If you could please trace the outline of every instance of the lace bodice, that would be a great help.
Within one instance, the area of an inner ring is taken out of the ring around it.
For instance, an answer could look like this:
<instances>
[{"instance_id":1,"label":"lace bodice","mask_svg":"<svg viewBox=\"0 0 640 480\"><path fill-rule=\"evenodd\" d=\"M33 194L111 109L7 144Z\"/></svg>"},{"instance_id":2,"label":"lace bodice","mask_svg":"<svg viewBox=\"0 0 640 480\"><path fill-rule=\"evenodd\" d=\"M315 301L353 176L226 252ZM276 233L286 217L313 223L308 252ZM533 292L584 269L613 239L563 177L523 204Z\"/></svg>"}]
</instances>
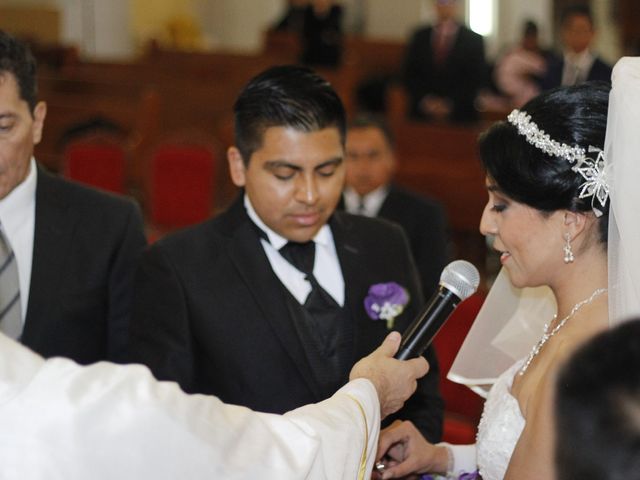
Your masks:
<instances>
[{"instance_id":1,"label":"lace bodice","mask_svg":"<svg viewBox=\"0 0 640 480\"><path fill-rule=\"evenodd\" d=\"M477 462L483 480L502 480L504 476L510 459L516 444L524 427L525 422L516 399L511 395L510 390L514 377L521 367L523 360L517 362L500 376L490 391L485 404L481 420L479 424L477 439Z\"/></svg>"}]
</instances>

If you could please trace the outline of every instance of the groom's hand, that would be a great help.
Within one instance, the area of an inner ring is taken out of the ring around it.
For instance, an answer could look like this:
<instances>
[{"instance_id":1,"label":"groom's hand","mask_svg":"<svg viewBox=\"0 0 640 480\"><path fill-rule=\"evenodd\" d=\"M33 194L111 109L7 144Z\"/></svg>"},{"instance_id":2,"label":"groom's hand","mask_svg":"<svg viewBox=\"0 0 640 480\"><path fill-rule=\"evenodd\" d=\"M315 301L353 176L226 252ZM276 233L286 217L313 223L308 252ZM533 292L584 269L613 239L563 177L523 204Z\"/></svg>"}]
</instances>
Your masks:
<instances>
[{"instance_id":1,"label":"groom's hand","mask_svg":"<svg viewBox=\"0 0 640 480\"><path fill-rule=\"evenodd\" d=\"M350 380L358 378L368 378L376 388L379 398L382 418L399 410L416 389L417 385L417 379L422 377L428 372L429 366L427 362L423 357L402 361L393 358L399 347L402 336L397 332L391 332L376 350L356 363L350 372Z\"/></svg>"}]
</instances>

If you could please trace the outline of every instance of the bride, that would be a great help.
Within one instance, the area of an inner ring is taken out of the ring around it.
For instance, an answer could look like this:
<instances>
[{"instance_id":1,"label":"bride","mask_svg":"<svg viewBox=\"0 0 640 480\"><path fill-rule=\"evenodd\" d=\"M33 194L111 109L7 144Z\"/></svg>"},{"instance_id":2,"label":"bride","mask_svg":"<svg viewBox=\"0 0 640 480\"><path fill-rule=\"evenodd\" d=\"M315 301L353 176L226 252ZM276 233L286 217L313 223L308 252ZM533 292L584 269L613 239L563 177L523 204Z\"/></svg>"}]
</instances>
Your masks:
<instances>
[{"instance_id":1,"label":"bride","mask_svg":"<svg viewBox=\"0 0 640 480\"><path fill-rule=\"evenodd\" d=\"M412 473L431 473L453 478L474 478L479 474L484 480L553 478L553 434L552 395L556 371L565 358L581 344L609 325L607 244L610 200L616 205L616 188L609 184L613 178L631 182L623 176L625 165L612 162L610 138L622 122L611 120L604 154L609 94L609 87L604 84L585 84L546 92L489 129L480 139L480 157L486 172L486 184L489 196L480 224L481 233L493 239L493 245L508 276L500 274L453 367L464 375L483 366L485 372L475 378L490 378L486 372L496 368L506 355L490 353L502 339L493 339L494 323L505 323L495 313L494 299L500 303L513 293L513 288L549 286L557 305L557 314L551 317L530 351L504 371L494 383L486 402L475 446L460 446L428 443L410 422L397 422L382 432L378 452L387 462L381 478L397 478ZM631 79L635 91L639 89L640 59L622 59L614 71L614 99L616 91L616 75L625 80ZM617 246L620 230L621 211L616 209L612 228ZM529 328L516 318L510 323L523 331ZM615 250L615 262L625 249ZM634 208L627 201L626 210ZM609 198L610 185L614 199ZM513 287L504 284L508 279Z\"/></svg>"}]
</instances>

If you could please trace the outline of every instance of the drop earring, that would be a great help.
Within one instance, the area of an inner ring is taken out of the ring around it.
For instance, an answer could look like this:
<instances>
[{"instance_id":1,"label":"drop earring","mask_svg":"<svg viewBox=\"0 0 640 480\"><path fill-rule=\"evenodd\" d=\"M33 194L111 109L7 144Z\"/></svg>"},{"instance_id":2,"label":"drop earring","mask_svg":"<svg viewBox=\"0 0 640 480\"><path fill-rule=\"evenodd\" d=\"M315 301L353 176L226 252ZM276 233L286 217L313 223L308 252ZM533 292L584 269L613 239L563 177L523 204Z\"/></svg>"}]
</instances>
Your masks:
<instances>
[{"instance_id":1,"label":"drop earring","mask_svg":"<svg viewBox=\"0 0 640 480\"><path fill-rule=\"evenodd\" d=\"M573 263L575 258L573 252L571 248L571 238L569 233L565 233L565 244L563 248L564 254L564 263L566 264Z\"/></svg>"}]
</instances>

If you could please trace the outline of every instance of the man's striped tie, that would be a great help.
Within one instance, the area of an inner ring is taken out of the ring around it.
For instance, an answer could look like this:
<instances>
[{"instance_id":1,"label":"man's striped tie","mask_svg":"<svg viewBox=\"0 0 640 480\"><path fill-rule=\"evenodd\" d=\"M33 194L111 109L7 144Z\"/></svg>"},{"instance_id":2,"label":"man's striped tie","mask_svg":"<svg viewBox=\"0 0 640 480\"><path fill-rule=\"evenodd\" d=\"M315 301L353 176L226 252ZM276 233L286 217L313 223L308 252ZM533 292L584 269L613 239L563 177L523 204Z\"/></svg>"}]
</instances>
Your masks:
<instances>
[{"instance_id":1,"label":"man's striped tie","mask_svg":"<svg viewBox=\"0 0 640 480\"><path fill-rule=\"evenodd\" d=\"M19 282L17 264L14 253L9 242L2 229L0 227L0 331L15 339L19 338L22 331L21 308Z\"/></svg>"}]
</instances>

